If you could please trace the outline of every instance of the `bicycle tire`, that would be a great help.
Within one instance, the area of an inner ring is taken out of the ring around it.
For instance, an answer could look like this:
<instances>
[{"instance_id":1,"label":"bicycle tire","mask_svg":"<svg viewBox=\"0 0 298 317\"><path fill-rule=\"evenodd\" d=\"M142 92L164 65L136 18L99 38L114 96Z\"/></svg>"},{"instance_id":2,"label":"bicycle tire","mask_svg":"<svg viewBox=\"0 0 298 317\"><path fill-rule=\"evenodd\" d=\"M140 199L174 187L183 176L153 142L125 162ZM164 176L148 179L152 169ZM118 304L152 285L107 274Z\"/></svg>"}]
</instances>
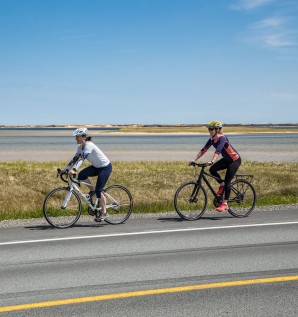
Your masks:
<instances>
[{"instance_id":1,"label":"bicycle tire","mask_svg":"<svg viewBox=\"0 0 298 317\"><path fill-rule=\"evenodd\" d=\"M108 216L105 221L110 224L120 224L124 222L128 219L132 212L133 208L133 199L131 194L127 188L121 185L116 184L108 187L104 190L106 199L106 203Z\"/></svg>"},{"instance_id":2,"label":"bicycle tire","mask_svg":"<svg viewBox=\"0 0 298 317\"><path fill-rule=\"evenodd\" d=\"M199 187L196 182L192 181L188 181L180 185L175 194L174 199L174 203L175 209L179 216L184 219L190 221L196 220L200 218L204 213L206 209L208 200L206 190L201 186Z\"/></svg>"},{"instance_id":3,"label":"bicycle tire","mask_svg":"<svg viewBox=\"0 0 298 317\"><path fill-rule=\"evenodd\" d=\"M229 213L235 217L246 217L252 212L255 207L256 203L256 192L254 188L251 183L245 180L239 179L231 183L231 190L230 199L228 200L229 210L228 208Z\"/></svg>"},{"instance_id":4,"label":"bicycle tire","mask_svg":"<svg viewBox=\"0 0 298 317\"><path fill-rule=\"evenodd\" d=\"M53 227L61 229L67 228L73 226L77 222L80 217L82 211L82 207L81 200L77 193L73 191L70 193L69 189L65 187L59 187L49 192L45 198L43 205L43 213L45 218L49 224ZM68 194L69 195L67 203L65 200ZM65 208L63 208L63 204L65 204Z\"/></svg>"}]
</instances>

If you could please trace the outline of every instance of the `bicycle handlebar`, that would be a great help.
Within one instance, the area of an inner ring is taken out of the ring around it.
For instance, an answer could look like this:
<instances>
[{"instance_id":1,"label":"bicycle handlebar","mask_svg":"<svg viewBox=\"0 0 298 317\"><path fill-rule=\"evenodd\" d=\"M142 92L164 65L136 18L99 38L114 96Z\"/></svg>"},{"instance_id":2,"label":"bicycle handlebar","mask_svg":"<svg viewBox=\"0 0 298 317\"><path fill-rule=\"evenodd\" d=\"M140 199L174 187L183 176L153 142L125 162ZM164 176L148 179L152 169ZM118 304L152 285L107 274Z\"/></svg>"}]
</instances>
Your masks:
<instances>
[{"instance_id":1,"label":"bicycle handlebar","mask_svg":"<svg viewBox=\"0 0 298 317\"><path fill-rule=\"evenodd\" d=\"M68 177L72 182L79 183L80 183L80 181L76 179L71 176L65 171L64 171L59 168L57 168L57 177L59 177L60 175L61 180L67 183L68 183Z\"/></svg>"},{"instance_id":2,"label":"bicycle handlebar","mask_svg":"<svg viewBox=\"0 0 298 317\"><path fill-rule=\"evenodd\" d=\"M57 168L57 177L61 176L60 177L60 179L63 181L68 183L67 177L68 179L68 175L65 171L64 173L60 168Z\"/></svg>"},{"instance_id":3,"label":"bicycle handlebar","mask_svg":"<svg viewBox=\"0 0 298 317\"><path fill-rule=\"evenodd\" d=\"M191 166L206 167L212 165L208 162L202 163L197 163L193 161L189 162L190 167Z\"/></svg>"}]
</instances>

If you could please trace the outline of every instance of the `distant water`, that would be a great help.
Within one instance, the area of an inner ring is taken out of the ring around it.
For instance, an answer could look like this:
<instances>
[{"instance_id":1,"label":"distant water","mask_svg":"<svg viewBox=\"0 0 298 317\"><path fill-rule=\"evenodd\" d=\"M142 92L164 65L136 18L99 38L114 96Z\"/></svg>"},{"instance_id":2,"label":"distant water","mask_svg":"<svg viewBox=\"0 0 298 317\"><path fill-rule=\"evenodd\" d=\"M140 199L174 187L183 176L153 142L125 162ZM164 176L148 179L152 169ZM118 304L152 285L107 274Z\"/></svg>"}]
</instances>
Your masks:
<instances>
[{"instance_id":1,"label":"distant water","mask_svg":"<svg viewBox=\"0 0 298 317\"><path fill-rule=\"evenodd\" d=\"M174 134L164 135L149 135L151 134L137 135L95 134L95 129L91 129L94 133L93 142L99 146L112 161L151 160L191 160L207 141L209 135L178 135ZM28 160L35 161L69 160L76 151L77 145L74 138L71 134L72 129L61 128L60 130L53 128L52 130L46 129L19 129L9 130L0 129L0 161ZM286 133L263 134L226 134L232 144L239 152L243 160L250 161L268 162L272 161L291 162L298 162L298 134L294 133ZM211 158L214 151L211 147L204 157L205 161Z\"/></svg>"}]
</instances>

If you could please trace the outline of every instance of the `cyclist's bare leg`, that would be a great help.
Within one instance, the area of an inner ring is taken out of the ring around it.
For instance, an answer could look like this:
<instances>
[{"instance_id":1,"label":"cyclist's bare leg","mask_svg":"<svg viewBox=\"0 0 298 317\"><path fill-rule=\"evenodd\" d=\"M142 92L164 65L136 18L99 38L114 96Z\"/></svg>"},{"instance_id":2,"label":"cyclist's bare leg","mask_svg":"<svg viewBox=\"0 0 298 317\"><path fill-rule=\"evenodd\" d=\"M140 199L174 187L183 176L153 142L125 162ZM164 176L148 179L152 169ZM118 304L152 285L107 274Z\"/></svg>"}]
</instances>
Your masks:
<instances>
[{"instance_id":1,"label":"cyclist's bare leg","mask_svg":"<svg viewBox=\"0 0 298 317\"><path fill-rule=\"evenodd\" d=\"M106 200L105 196L101 193L101 197L100 197L98 202L99 206L101 209L101 213L104 214L106 213Z\"/></svg>"},{"instance_id":2,"label":"cyclist's bare leg","mask_svg":"<svg viewBox=\"0 0 298 317\"><path fill-rule=\"evenodd\" d=\"M100 222L104 220L107 216L106 207L106 200L105 196L101 193L100 192L101 197L96 199L98 199L97 205L98 203L98 207L102 208L101 209L99 213L96 213L95 219L93 219L97 222Z\"/></svg>"}]
</instances>

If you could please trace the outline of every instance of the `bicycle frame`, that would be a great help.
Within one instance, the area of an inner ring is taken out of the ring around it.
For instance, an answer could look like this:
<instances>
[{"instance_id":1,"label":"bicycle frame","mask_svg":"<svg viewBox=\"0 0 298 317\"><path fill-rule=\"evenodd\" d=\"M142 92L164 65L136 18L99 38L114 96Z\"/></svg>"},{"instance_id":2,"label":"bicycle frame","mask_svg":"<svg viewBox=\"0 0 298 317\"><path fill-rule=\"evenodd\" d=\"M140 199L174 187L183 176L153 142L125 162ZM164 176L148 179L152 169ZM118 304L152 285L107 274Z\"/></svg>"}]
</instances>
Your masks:
<instances>
[{"instance_id":1,"label":"bicycle frame","mask_svg":"<svg viewBox=\"0 0 298 317\"><path fill-rule=\"evenodd\" d=\"M199 188L202 184L202 180L203 180L210 190L214 196L215 197L217 197L217 195L215 191L212 186L208 180L206 176L210 177L221 182L225 181L224 180L215 176L211 175L211 174L204 171L205 167L206 166L201 166L201 170L199 174L198 178L196 182L197 182Z\"/></svg>"},{"instance_id":2,"label":"bicycle frame","mask_svg":"<svg viewBox=\"0 0 298 317\"><path fill-rule=\"evenodd\" d=\"M71 196L72 191L74 191L78 194L80 198L82 198L85 203L89 206L92 211L100 211L103 209L100 207L96 207L98 203L99 198L96 198L94 205L92 205L91 201L86 196L79 188L76 184L82 184L87 186L89 185L90 187L90 183L83 182L75 179L73 178L69 178L71 179L71 183L69 185L69 194L67 194L62 205L62 207L66 208L68 202ZM107 209L113 207L115 210L115 206L119 205L117 201L109 194L102 190L102 194L109 198L112 203L106 206Z\"/></svg>"},{"instance_id":3,"label":"bicycle frame","mask_svg":"<svg viewBox=\"0 0 298 317\"><path fill-rule=\"evenodd\" d=\"M69 194L67 194L65 198L66 204L70 199L72 191L75 191L79 196L92 210L93 211L97 211L101 209L102 208L96 208L95 206L97 205L98 199L97 197L95 204L93 206L90 201L86 196L79 188L74 182L73 180L69 185ZM86 184L87 186L87 183L81 182L82 184ZM63 204L64 206L64 201ZM90 185L89 183L88 185ZM69 195L69 199L68 197ZM68 198L68 201L67 200Z\"/></svg>"},{"instance_id":4,"label":"bicycle frame","mask_svg":"<svg viewBox=\"0 0 298 317\"><path fill-rule=\"evenodd\" d=\"M220 177L215 176L205 171L205 168L211 164L207 163L199 163L191 162L190 165L199 167L201 170L195 170L195 174L196 180L190 180L181 184L176 191L174 197L174 205L176 211L180 217L186 220L197 220L202 216L209 205L208 200L208 189L208 187L214 197L213 202L214 207L219 207L223 199L223 195L218 195L211 183L209 177L219 182L220 183L225 181ZM255 207L256 199L255 189L250 182L254 176L250 174L236 174L231 183L231 196L227 202L229 203L227 211L235 217L245 217L249 215ZM204 186L204 182L209 187Z\"/></svg>"},{"instance_id":5,"label":"bicycle frame","mask_svg":"<svg viewBox=\"0 0 298 317\"><path fill-rule=\"evenodd\" d=\"M67 228L74 225L79 219L83 212L88 212L88 214L95 217L95 221L104 221L110 224L120 224L125 222L129 217L133 208L133 201L132 196L127 188L120 184L112 184L104 188L101 192L103 196L99 198L95 195L90 197L90 194L84 194L85 190L80 188L81 184L86 186L93 192L94 188L93 184L88 180L84 180L82 181L72 177L72 175L58 169L57 170L57 177L60 176L61 180L67 183L67 186L55 188L46 195L43 205L43 213L46 220L52 227L61 228ZM108 212L103 214L103 208ZM84 201L86 204L83 210Z\"/></svg>"},{"instance_id":6,"label":"bicycle frame","mask_svg":"<svg viewBox=\"0 0 298 317\"><path fill-rule=\"evenodd\" d=\"M224 180L215 176L211 175L211 174L204 171L205 167L202 163L202 165L197 165L201 167L201 171L200 172L197 181L198 187L199 189L202 184L202 180L203 180L210 190L216 199L217 196L218 198L218 195L217 194L208 180L206 176L210 177L221 182L224 182ZM249 174L235 174L236 181L238 179L244 179L248 181L250 183L253 178L253 175ZM238 195L240 193L238 189L232 186L231 189L233 191ZM234 199L229 199L228 202L233 202L236 200ZM194 194L196 193L192 193L192 197Z\"/></svg>"}]
</instances>

